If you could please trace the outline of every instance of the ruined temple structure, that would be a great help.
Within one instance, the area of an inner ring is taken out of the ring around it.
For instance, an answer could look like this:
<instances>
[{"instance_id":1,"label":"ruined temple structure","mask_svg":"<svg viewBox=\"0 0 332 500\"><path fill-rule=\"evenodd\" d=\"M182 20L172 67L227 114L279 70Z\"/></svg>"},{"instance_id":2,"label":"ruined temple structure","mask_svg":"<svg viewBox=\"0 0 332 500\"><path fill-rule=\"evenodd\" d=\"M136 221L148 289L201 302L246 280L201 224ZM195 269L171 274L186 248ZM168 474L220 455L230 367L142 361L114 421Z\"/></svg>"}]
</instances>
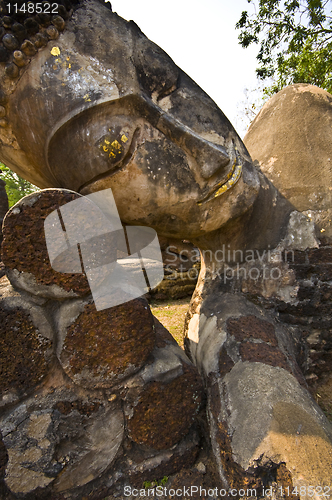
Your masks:
<instances>
[{"instance_id":1,"label":"ruined temple structure","mask_svg":"<svg viewBox=\"0 0 332 500\"><path fill-rule=\"evenodd\" d=\"M164 279L158 286L151 290L150 297L155 300L160 300L179 299L192 296L196 286L200 268L200 256L199 249L187 240L178 240L159 236L159 241L162 254L164 269Z\"/></svg>"},{"instance_id":2,"label":"ruined temple structure","mask_svg":"<svg viewBox=\"0 0 332 500\"><path fill-rule=\"evenodd\" d=\"M301 363L306 375L306 379L311 387L317 389L314 394L328 394L331 402L332 392L332 308L331 304L332 254L332 167L331 147L332 143L331 130L332 124L331 95L318 87L306 84L297 84L285 88L266 104L252 124L244 140L254 162L261 171L277 188L283 197L287 198L298 213L292 215L301 219L293 226L295 231L300 230L293 241L288 240L286 247L292 251L283 254L283 261L287 262L296 280L297 292L295 300L279 302L276 306L279 320L290 327L294 338L305 339ZM310 231L300 232L303 222ZM331 406L325 408L331 412ZM312 235L308 241L307 236Z\"/></svg>"},{"instance_id":3,"label":"ruined temple structure","mask_svg":"<svg viewBox=\"0 0 332 500\"><path fill-rule=\"evenodd\" d=\"M218 106L158 47L147 39L135 24L122 19L100 0L63 0L55 13L13 12L1 1L0 81L0 160L43 190L23 199L5 215L2 251L7 275L1 279L0 420L0 497L4 499L101 500L105 498L126 498L124 487L144 488L142 482L165 479L172 488L195 485L234 491L243 498L253 487L259 497L305 499L330 493L332 470L332 428L314 398L331 385L331 170L329 153L331 144L332 96L312 86L293 86L276 95L257 116L243 143ZM59 273L50 267L43 229L47 215L79 197L111 188L123 225L152 227L162 238L190 241L201 250L201 271L186 319L185 354L153 316L146 301L140 297L108 309L96 310L85 273Z\"/></svg>"}]
</instances>

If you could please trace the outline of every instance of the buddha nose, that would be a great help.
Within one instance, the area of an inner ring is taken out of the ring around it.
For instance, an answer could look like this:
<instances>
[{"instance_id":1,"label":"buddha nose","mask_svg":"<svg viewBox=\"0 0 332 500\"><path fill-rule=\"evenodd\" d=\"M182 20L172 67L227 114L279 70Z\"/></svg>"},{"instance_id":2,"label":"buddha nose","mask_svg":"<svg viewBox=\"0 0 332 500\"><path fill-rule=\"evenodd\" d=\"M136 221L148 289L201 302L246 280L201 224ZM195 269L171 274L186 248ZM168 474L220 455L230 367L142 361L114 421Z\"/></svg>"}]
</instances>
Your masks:
<instances>
[{"instance_id":1,"label":"buddha nose","mask_svg":"<svg viewBox=\"0 0 332 500\"><path fill-rule=\"evenodd\" d=\"M204 179L208 179L217 173L223 171L224 169L226 174L226 168L230 162L230 158L225 148L221 146L204 139L198 135L192 133L184 138L184 147L196 160L200 168L200 174Z\"/></svg>"},{"instance_id":2,"label":"buddha nose","mask_svg":"<svg viewBox=\"0 0 332 500\"><path fill-rule=\"evenodd\" d=\"M209 179L218 172L222 175L223 169L226 177L229 172L229 168L230 158L225 147L209 141L205 139L189 127L174 117L166 113L143 95L133 96L135 104L140 110L140 114L144 117L153 125L167 137L186 151L187 154L195 159L199 168L199 175L205 180Z\"/></svg>"},{"instance_id":3,"label":"buddha nose","mask_svg":"<svg viewBox=\"0 0 332 500\"><path fill-rule=\"evenodd\" d=\"M230 158L226 150L223 146L211 142L205 139L188 127L184 125L177 120L164 114L159 117L157 128L161 131L168 137L181 147L191 156L196 160L199 167L200 176L205 180L207 180L218 172L225 171L226 176L228 172L227 166L230 162Z\"/></svg>"}]
</instances>

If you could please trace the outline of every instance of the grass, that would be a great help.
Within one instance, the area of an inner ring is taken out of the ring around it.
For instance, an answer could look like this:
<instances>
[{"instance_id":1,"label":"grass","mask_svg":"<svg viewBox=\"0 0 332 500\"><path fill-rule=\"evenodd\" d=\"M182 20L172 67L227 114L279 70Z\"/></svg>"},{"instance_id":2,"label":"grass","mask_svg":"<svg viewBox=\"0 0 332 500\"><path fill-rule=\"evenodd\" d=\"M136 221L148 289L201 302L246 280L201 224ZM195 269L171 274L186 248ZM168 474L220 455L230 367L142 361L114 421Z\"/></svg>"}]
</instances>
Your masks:
<instances>
[{"instance_id":1,"label":"grass","mask_svg":"<svg viewBox=\"0 0 332 500\"><path fill-rule=\"evenodd\" d=\"M184 321L189 305L190 301L190 297L182 299L153 302L150 304L151 310L153 314L167 329L172 335L181 347L183 347L183 333Z\"/></svg>"}]
</instances>

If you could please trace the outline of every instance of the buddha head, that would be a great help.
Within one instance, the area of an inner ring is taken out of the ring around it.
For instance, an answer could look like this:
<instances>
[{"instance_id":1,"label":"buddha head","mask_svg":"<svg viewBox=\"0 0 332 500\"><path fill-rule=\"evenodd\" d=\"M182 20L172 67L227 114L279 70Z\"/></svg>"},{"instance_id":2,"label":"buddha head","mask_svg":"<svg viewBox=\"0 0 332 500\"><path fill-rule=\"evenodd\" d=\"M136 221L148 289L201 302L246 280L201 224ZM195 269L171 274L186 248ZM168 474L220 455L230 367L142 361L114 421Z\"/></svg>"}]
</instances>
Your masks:
<instances>
[{"instance_id":1,"label":"buddha head","mask_svg":"<svg viewBox=\"0 0 332 500\"><path fill-rule=\"evenodd\" d=\"M213 101L175 64L167 54L147 38L132 21L126 22L100 0L65 0L54 5L54 13L8 12L8 6L2 7L1 87L0 160L20 175L40 187L61 187L87 194L111 187L121 219L126 224L150 226L166 236L193 238L216 229L245 212L252 206L259 188L259 180L246 148L228 120ZM225 78L230 78L225 67Z\"/></svg>"}]
</instances>

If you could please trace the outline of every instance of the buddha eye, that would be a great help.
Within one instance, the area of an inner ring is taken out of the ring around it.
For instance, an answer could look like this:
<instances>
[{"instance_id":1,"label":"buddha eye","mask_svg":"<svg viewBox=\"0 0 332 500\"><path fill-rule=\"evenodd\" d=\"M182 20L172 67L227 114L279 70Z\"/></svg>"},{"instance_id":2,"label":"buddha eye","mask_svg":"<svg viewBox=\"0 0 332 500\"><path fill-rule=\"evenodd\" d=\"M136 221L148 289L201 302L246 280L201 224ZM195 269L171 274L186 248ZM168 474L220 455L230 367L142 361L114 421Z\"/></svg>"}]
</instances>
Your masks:
<instances>
[{"instance_id":1,"label":"buddha eye","mask_svg":"<svg viewBox=\"0 0 332 500\"><path fill-rule=\"evenodd\" d=\"M107 133L102 136L97 142L96 144L100 151L101 155L107 159L109 163L115 165L124 158L127 152L128 148L130 144L130 132L128 129L117 126L119 127L115 127L109 128Z\"/></svg>"},{"instance_id":2,"label":"buddha eye","mask_svg":"<svg viewBox=\"0 0 332 500\"><path fill-rule=\"evenodd\" d=\"M128 103L117 102L113 103L106 103L86 109L68 120L57 129L51 137L47 149L47 159L50 170L59 185L68 186L77 191L86 183L86 179L90 179L104 175L108 172L114 173L117 168L121 168L126 165L134 151L139 128L136 120L129 114L123 114L127 109ZM75 165L77 168L63 169L63 165ZM118 113L121 108L122 112Z\"/></svg>"}]
</instances>

